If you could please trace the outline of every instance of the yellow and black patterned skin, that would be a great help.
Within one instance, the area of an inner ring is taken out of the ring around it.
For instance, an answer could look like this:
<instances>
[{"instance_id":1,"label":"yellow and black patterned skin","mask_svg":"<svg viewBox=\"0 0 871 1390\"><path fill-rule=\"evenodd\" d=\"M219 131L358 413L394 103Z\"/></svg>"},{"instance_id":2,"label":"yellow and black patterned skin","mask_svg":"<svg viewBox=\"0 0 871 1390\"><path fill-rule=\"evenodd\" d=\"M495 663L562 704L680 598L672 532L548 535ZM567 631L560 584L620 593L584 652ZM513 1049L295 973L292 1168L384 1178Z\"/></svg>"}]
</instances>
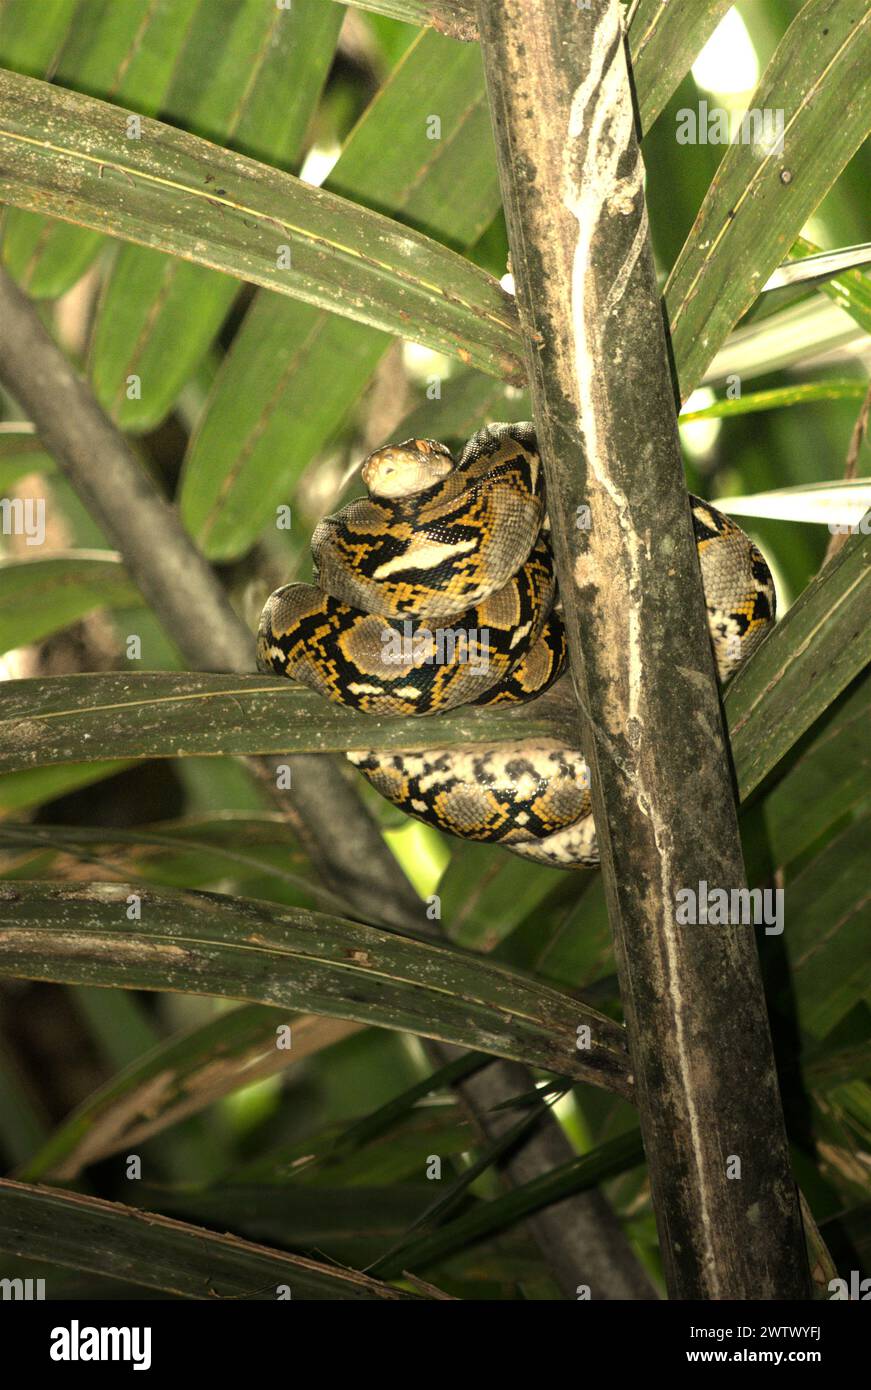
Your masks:
<instances>
[{"instance_id":1,"label":"yellow and black patterned skin","mask_svg":"<svg viewBox=\"0 0 871 1390\"><path fill-rule=\"evenodd\" d=\"M470 749L434 750L411 754L384 755L365 752L349 754L350 760L386 798L446 831L475 840L500 843L511 848L530 840L539 840L590 815L590 801L587 769L582 758L556 741L542 738L519 744L484 745Z\"/></svg>"},{"instance_id":2,"label":"yellow and black patterned skin","mask_svg":"<svg viewBox=\"0 0 871 1390\"><path fill-rule=\"evenodd\" d=\"M332 700L375 714L430 714L471 703L494 704L531 700L548 688L566 667L566 645L546 533L542 471L532 424L486 426L469 440L456 463L445 446L433 440L411 440L376 451L363 465L362 478L370 493L320 524L313 540L317 585L288 585L271 595L263 611L258 639L259 668L298 679ZM454 835L499 844L528 859L564 869L596 864L599 858L590 801L588 768L581 752L540 737L515 743L404 754L363 750L346 755L380 793L409 814ZM706 599L710 633L720 680L725 681L743 664L775 619L774 585L765 559L739 527L709 504L691 497L692 516Z\"/></svg>"},{"instance_id":3,"label":"yellow and black patterned skin","mask_svg":"<svg viewBox=\"0 0 871 1390\"><path fill-rule=\"evenodd\" d=\"M481 430L466 443L456 464L445 446L433 440L411 440L378 451L375 457L386 481L397 474L432 484L409 496L361 498L319 523L312 540L316 584L350 606L387 616L424 615L430 620L461 614L507 583L529 556L540 530L544 514L541 465L531 425ZM364 483L372 471L368 459L362 468Z\"/></svg>"},{"instance_id":4,"label":"yellow and black patterned skin","mask_svg":"<svg viewBox=\"0 0 871 1390\"><path fill-rule=\"evenodd\" d=\"M262 614L257 656L261 667L297 679L332 700L372 714L420 715L480 702L521 667L528 669L531 650L537 647L552 607L555 589L552 555L545 541L539 537L525 562L502 586L464 612L441 618L391 618L352 607L313 585L291 584L271 594Z\"/></svg>"},{"instance_id":5,"label":"yellow and black patterned skin","mask_svg":"<svg viewBox=\"0 0 871 1390\"><path fill-rule=\"evenodd\" d=\"M773 623L775 615L775 593L772 577L765 558L749 538L730 518L696 497L691 497L693 524L705 595L710 633L720 681L725 683L750 656Z\"/></svg>"}]
</instances>

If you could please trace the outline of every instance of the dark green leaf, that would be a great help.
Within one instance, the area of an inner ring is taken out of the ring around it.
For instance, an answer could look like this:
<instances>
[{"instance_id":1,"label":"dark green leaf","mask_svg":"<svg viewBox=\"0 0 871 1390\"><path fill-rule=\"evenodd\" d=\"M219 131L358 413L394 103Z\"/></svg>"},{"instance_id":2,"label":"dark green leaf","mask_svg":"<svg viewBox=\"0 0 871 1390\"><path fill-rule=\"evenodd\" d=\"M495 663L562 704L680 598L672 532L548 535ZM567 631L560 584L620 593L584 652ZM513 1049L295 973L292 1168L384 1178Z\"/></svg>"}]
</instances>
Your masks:
<instances>
[{"instance_id":1,"label":"dark green leaf","mask_svg":"<svg viewBox=\"0 0 871 1390\"><path fill-rule=\"evenodd\" d=\"M203 1299L277 1299L279 1288L288 1287L292 1299L399 1299L411 1297L354 1271L319 1264L226 1235L220 1235L154 1214L76 1193L63 1192L0 1180L0 1249L21 1258L39 1260L155 1289L173 1297Z\"/></svg>"},{"instance_id":2,"label":"dark green leaf","mask_svg":"<svg viewBox=\"0 0 871 1390\"><path fill-rule=\"evenodd\" d=\"M116 1074L68 1117L18 1173L25 1181L73 1180L84 1167L126 1147L134 1146L240 1088L277 1073L360 1029L357 1023L313 1016L296 1016L285 1020L277 1009L256 1005L243 1005L182 1036L169 1039ZM277 1047L277 1030L289 1023L292 1046L289 1050Z\"/></svg>"},{"instance_id":3,"label":"dark green leaf","mask_svg":"<svg viewBox=\"0 0 871 1390\"><path fill-rule=\"evenodd\" d=\"M0 975L59 981L219 995L408 1031L526 1062L562 1074L626 1091L628 1066L622 1029L563 993L506 968L442 944L390 934L368 926L299 910L279 910L265 902L200 893L159 893L118 883L66 886L16 882L0 886ZM592 1030L592 1047L582 1053L577 1047L577 1027L586 1022Z\"/></svg>"},{"instance_id":4,"label":"dark green leaf","mask_svg":"<svg viewBox=\"0 0 871 1390\"><path fill-rule=\"evenodd\" d=\"M57 59L49 51L46 33L39 44L54 81L104 99L125 104L145 115L156 115L166 91L177 55L186 38L191 20L198 7L206 8L200 0L101 0L88 0L87 7L79 6L77 15L66 5L61 10L68 27ZM3 240L3 259L26 289L36 297L56 297L72 286L90 265L103 242L99 232L58 223L40 215L37 207L33 212L10 210L6 216ZM21 21L30 27L36 10L59 8L25 0ZM42 71L34 70L35 47L23 70L41 77ZM8 67L19 68L14 51Z\"/></svg>"},{"instance_id":5,"label":"dark green leaf","mask_svg":"<svg viewBox=\"0 0 871 1390\"><path fill-rule=\"evenodd\" d=\"M730 145L666 287L673 347L683 399L691 393L741 315L748 310L771 273L785 257L805 223L871 128L871 10L858 8L854 0L807 0L777 49L750 102L750 112L756 112L756 130L748 123L747 137ZM771 139L759 134L765 113L771 122ZM777 113L783 117L783 149L778 148Z\"/></svg>"},{"instance_id":6,"label":"dark green leaf","mask_svg":"<svg viewBox=\"0 0 871 1390\"><path fill-rule=\"evenodd\" d=\"M325 701L321 696L280 678L261 676L231 676L168 672L130 675L111 673L6 682L0 726L0 771L10 771L87 758L102 759L304 751L327 752L370 746L414 750L440 744L455 746L486 739L503 740L534 734L569 737L573 724L570 705L555 693L524 707L464 707L452 713L428 718L374 718Z\"/></svg>"},{"instance_id":7,"label":"dark green leaf","mask_svg":"<svg viewBox=\"0 0 871 1390\"><path fill-rule=\"evenodd\" d=\"M145 117L139 139L126 139L126 113L120 108L10 73L0 73L0 151L5 157L0 196L13 205L46 212L208 266L395 334L408 335L497 375L521 380L520 339L514 303L497 282L466 260L420 234L273 169Z\"/></svg>"},{"instance_id":8,"label":"dark green leaf","mask_svg":"<svg viewBox=\"0 0 871 1390\"><path fill-rule=\"evenodd\" d=\"M161 112L165 119L225 146L282 168L295 159L331 60L342 14L319 0L296 0L292 7L245 4L200 5ZM102 295L92 343L91 372L97 397L124 429L148 430L163 418L219 328L239 287L236 281L178 259L138 247L122 247ZM138 393L127 394L129 377L138 377Z\"/></svg>"},{"instance_id":9,"label":"dark green leaf","mask_svg":"<svg viewBox=\"0 0 871 1390\"><path fill-rule=\"evenodd\" d=\"M104 552L74 552L29 560L0 560L0 652L36 642L99 608L129 607L141 601L138 591L127 577L118 555Z\"/></svg>"},{"instance_id":10,"label":"dark green leaf","mask_svg":"<svg viewBox=\"0 0 871 1390\"><path fill-rule=\"evenodd\" d=\"M726 705L739 790L743 800L871 658L871 536L858 531L816 577L731 684L726 694Z\"/></svg>"}]
</instances>

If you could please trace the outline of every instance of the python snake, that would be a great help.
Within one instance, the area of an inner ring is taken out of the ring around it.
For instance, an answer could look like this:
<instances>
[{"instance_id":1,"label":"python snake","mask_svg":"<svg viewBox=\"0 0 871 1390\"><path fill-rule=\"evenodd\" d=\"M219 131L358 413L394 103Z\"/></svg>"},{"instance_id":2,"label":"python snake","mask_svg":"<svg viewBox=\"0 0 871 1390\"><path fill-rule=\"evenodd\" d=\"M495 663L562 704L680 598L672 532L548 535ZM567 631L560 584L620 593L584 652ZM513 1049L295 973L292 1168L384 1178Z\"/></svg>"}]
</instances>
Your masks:
<instances>
[{"instance_id":1,"label":"python snake","mask_svg":"<svg viewBox=\"0 0 871 1390\"><path fill-rule=\"evenodd\" d=\"M289 584L273 592L263 609L258 637L258 669L297 679L332 700L374 714L426 715L463 705L528 701L546 690L566 668L566 646L547 531L542 466L532 424L493 424L472 435L456 461L444 444L418 438L377 450L365 461L360 474L369 494L320 522L312 539L315 584ZM553 739L533 740L413 753L349 752L347 756L377 790L408 814L455 835L499 844L526 858L565 869L595 864L599 859L589 793L589 771L582 754ZM776 594L765 559L741 529L710 505L691 496L692 515L716 664L721 681L726 681L754 650L774 619Z\"/></svg>"}]
</instances>

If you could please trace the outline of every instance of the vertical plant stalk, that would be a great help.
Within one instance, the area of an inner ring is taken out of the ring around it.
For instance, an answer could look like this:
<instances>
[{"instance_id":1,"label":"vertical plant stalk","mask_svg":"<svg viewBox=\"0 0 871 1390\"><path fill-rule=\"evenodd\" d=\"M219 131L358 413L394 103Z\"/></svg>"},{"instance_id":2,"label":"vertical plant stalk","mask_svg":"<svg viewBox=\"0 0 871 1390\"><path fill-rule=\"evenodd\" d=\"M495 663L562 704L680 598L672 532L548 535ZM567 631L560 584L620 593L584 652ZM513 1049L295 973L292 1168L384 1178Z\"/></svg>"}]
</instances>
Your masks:
<instances>
[{"instance_id":1,"label":"vertical plant stalk","mask_svg":"<svg viewBox=\"0 0 871 1390\"><path fill-rule=\"evenodd\" d=\"M582 1285L588 1287L592 1299L615 1301L655 1301L660 1297L628 1242L618 1218L602 1190L582 1191L539 1211L525 1223L546 1254L550 1269L565 1298L578 1299ZM530 1091L530 1072L518 1063L503 1061L496 1066L488 1066L465 1080L460 1097L476 1130L485 1142L494 1144L516 1126L520 1112L508 1102ZM540 1117L532 1133L521 1137L499 1164L499 1169L515 1187L532 1182L544 1172L553 1171L577 1157L559 1124L555 1122L544 1101L537 1101ZM434 1043L430 1051L447 1063L464 1054L462 1049L452 1044Z\"/></svg>"},{"instance_id":2,"label":"vertical plant stalk","mask_svg":"<svg viewBox=\"0 0 871 1390\"><path fill-rule=\"evenodd\" d=\"M254 668L254 639L232 608L214 572L184 530L175 511L143 471L124 438L48 334L30 300L0 266L0 378L31 418L43 443L123 556L125 565L165 629L194 669L244 671ZM249 766L289 817L302 843L327 882L361 919L416 933L428 928L422 903L335 759L298 754L291 759L292 785L287 793L277 793L273 759L250 759ZM593 1296L619 1298L648 1297L650 1288L623 1233L612 1219L600 1222L596 1216L604 1200L598 1193L578 1193L560 1206L577 1212L577 1220L556 1225L545 1210L526 1222L568 1297L591 1263L602 1266L602 1251L614 1250L612 1269L604 1285L594 1284ZM518 1185L574 1156L568 1141L552 1115L544 1114L541 1125L502 1166L507 1181ZM519 1071L498 1061L454 1088L486 1134L489 1111L505 1099ZM529 1090L534 1083L527 1073L520 1090ZM440 1066L442 1054L424 1044Z\"/></svg>"},{"instance_id":3,"label":"vertical plant stalk","mask_svg":"<svg viewBox=\"0 0 871 1390\"><path fill-rule=\"evenodd\" d=\"M734 796L677 432L675 397L652 258L618 0L598 0L587 10L568 0L478 0L478 15L519 306L526 333L534 410L545 467L549 513L579 710L579 734L593 773L593 803L664 1265L671 1298L804 1298L810 1290L752 926L677 926L676 894L704 883L730 890L745 886Z\"/></svg>"}]
</instances>

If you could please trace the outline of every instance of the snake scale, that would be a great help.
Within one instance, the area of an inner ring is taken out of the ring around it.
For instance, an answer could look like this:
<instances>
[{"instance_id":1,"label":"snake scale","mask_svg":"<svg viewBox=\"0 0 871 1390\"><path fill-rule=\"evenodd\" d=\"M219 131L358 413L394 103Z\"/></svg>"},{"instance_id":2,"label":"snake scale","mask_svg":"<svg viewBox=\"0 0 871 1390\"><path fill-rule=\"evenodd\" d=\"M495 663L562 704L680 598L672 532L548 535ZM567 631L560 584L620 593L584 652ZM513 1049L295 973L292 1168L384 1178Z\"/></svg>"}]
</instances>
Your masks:
<instances>
[{"instance_id":1,"label":"snake scale","mask_svg":"<svg viewBox=\"0 0 871 1390\"><path fill-rule=\"evenodd\" d=\"M297 679L332 700L374 714L428 715L466 704L514 703L532 699L550 686L566 667L566 645L547 526L541 461L532 424L492 424L472 435L456 460L443 443L416 438L375 451L360 470L368 494L320 522L312 538L315 584L288 584L271 594L262 613L258 638L258 669ZM421 753L349 752L347 757L379 792L408 814L455 835L498 844L530 860L569 869L599 862L586 763L581 753L551 738L456 749L433 748ZM741 529L710 505L691 496L692 516L717 670L724 683L750 655L775 619L774 585L765 559Z\"/></svg>"}]
</instances>

